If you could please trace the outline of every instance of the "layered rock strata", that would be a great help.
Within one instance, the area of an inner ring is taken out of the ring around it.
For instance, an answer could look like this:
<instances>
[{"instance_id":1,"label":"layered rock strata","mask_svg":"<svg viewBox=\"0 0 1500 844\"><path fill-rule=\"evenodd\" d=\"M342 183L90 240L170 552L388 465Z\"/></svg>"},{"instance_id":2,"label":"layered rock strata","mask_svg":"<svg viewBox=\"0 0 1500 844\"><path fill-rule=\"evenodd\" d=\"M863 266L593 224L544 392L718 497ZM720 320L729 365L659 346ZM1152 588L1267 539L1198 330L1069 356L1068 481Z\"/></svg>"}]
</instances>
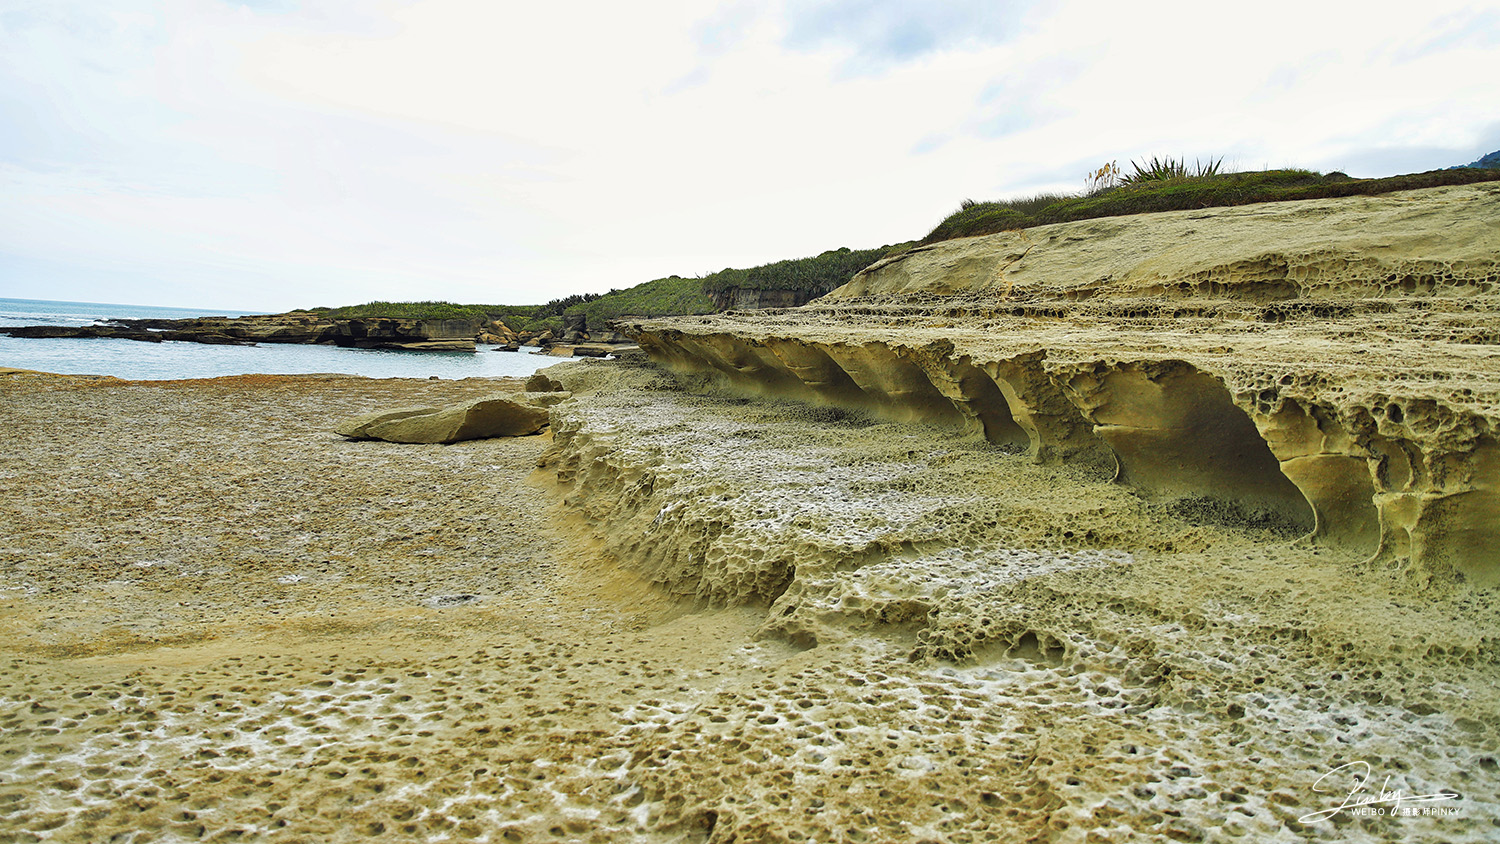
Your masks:
<instances>
[{"instance_id":1,"label":"layered rock strata","mask_svg":"<svg viewBox=\"0 0 1500 844\"><path fill-rule=\"evenodd\" d=\"M1300 535L1301 541L1405 569L1420 581L1460 579L1482 587L1500 583L1500 185L1473 185L1368 197L1254 205L1085 221L933 244L878 262L831 295L800 309L641 321L629 327L644 350L676 371L702 374L736 391L869 412L892 420L926 423L1027 451L1038 461L1112 466L1115 478L1150 501L1175 502Z\"/></svg>"},{"instance_id":2,"label":"layered rock strata","mask_svg":"<svg viewBox=\"0 0 1500 844\"><path fill-rule=\"evenodd\" d=\"M804 289L786 288L764 289L737 287L730 287L725 289L714 291L710 295L716 307L722 310L735 309L754 309L798 307L831 291L829 287Z\"/></svg>"}]
</instances>

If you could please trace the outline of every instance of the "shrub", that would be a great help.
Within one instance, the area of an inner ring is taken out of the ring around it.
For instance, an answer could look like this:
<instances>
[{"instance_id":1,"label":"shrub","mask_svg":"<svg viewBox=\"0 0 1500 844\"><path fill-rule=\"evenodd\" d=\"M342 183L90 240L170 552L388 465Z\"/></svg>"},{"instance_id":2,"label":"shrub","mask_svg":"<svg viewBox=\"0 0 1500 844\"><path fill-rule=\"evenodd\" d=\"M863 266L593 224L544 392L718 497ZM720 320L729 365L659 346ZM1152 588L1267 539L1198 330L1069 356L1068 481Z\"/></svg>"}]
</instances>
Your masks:
<instances>
[{"instance_id":1,"label":"shrub","mask_svg":"<svg viewBox=\"0 0 1500 844\"><path fill-rule=\"evenodd\" d=\"M569 306L564 313L571 314L583 313L589 330L601 330L610 320L625 316L658 316L713 313L716 309L712 300L707 296L699 279L686 279L676 275L654 280L630 288L613 290L606 294L594 296L586 301Z\"/></svg>"},{"instance_id":2,"label":"shrub","mask_svg":"<svg viewBox=\"0 0 1500 844\"><path fill-rule=\"evenodd\" d=\"M549 316L559 316L580 305L595 301L607 295L619 292L613 289L609 294L590 293L586 294L575 294L565 297L552 300L545 304L534 308L531 315L535 320Z\"/></svg>"},{"instance_id":3,"label":"shrub","mask_svg":"<svg viewBox=\"0 0 1500 844\"><path fill-rule=\"evenodd\" d=\"M973 205L963 209L944 220L924 238L924 242L933 242L965 236L976 233L1021 229L1035 224L1035 218L1004 202L987 202Z\"/></svg>"},{"instance_id":4,"label":"shrub","mask_svg":"<svg viewBox=\"0 0 1500 844\"><path fill-rule=\"evenodd\" d=\"M743 270L727 269L703 278L703 288L711 294L735 288L761 290L805 290L820 295L848 282L853 275L878 260L895 251L908 249L911 243L854 251L845 247L804 258L783 260Z\"/></svg>"},{"instance_id":5,"label":"shrub","mask_svg":"<svg viewBox=\"0 0 1500 844\"><path fill-rule=\"evenodd\" d=\"M497 319L520 312L530 312L531 306L464 305L443 301L423 301L401 302L374 301L361 305L312 309L316 313L335 319L381 318L414 319Z\"/></svg>"},{"instance_id":6,"label":"shrub","mask_svg":"<svg viewBox=\"0 0 1500 844\"><path fill-rule=\"evenodd\" d=\"M521 321L516 325L507 324L516 332L522 334L539 334L550 329L556 335L561 335L563 330L563 319L561 315L550 315L544 318Z\"/></svg>"}]
</instances>

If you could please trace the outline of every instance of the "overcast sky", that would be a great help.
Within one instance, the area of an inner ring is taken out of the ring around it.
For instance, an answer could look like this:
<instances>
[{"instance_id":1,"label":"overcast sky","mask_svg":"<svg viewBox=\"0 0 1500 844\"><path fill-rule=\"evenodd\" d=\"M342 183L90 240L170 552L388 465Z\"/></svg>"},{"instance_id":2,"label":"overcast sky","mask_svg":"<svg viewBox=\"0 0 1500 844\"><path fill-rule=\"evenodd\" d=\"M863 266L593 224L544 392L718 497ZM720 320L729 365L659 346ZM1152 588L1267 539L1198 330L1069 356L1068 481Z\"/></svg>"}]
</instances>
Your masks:
<instances>
[{"instance_id":1,"label":"overcast sky","mask_svg":"<svg viewBox=\"0 0 1500 844\"><path fill-rule=\"evenodd\" d=\"M1500 147L1500 12L1493 3L1364 4L1274 0L1222 8L1195 3L1003 2L996 0L794 0L759 2L424 0L0 0L0 296L254 310L420 299L519 304L803 256L838 247L867 248L921 237L964 198L991 199L1045 190L1082 191L1088 169L1155 155L1219 158L1243 170L1291 165L1374 177L1463 164Z\"/></svg>"}]
</instances>

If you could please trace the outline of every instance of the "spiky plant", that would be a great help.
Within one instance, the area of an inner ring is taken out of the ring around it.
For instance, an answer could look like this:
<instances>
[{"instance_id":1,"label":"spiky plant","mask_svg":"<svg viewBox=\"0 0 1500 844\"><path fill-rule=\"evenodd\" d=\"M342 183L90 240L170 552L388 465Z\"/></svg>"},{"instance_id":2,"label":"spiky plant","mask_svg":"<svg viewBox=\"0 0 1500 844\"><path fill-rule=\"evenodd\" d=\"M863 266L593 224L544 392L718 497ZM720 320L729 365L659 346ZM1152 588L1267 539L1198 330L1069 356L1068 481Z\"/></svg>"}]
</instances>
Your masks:
<instances>
[{"instance_id":1,"label":"spiky plant","mask_svg":"<svg viewBox=\"0 0 1500 844\"><path fill-rule=\"evenodd\" d=\"M1158 158L1153 156L1149 163L1130 162L1136 172L1122 176L1120 180L1122 184L1138 184L1143 182L1177 180L1189 178L1205 178L1220 174L1223 162L1222 158L1202 162L1195 159L1193 167L1189 167L1184 159L1175 159L1171 157Z\"/></svg>"}]
</instances>

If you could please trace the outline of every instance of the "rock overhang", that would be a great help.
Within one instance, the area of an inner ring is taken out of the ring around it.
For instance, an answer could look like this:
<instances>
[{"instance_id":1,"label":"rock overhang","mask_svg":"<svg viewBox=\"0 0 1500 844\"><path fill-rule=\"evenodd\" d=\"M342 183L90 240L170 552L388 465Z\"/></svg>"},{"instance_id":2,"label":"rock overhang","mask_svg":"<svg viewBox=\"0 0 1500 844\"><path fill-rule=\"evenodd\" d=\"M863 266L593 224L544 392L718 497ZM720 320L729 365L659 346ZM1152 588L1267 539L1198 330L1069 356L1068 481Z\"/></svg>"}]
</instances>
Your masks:
<instances>
[{"instance_id":1,"label":"rock overhang","mask_svg":"<svg viewBox=\"0 0 1500 844\"><path fill-rule=\"evenodd\" d=\"M1478 185L1363 198L1284 203L1069 223L935 244L877 263L832 294L803 308L641 321L627 328L652 358L677 370L704 374L732 390L854 409L893 419L938 424L999 444L1023 446L1040 462L1112 463L1118 479L1157 499L1202 499L1297 531L1308 542L1407 567L1419 578L1459 576L1482 587L1500 582L1500 292L1500 186Z\"/></svg>"}]
</instances>

